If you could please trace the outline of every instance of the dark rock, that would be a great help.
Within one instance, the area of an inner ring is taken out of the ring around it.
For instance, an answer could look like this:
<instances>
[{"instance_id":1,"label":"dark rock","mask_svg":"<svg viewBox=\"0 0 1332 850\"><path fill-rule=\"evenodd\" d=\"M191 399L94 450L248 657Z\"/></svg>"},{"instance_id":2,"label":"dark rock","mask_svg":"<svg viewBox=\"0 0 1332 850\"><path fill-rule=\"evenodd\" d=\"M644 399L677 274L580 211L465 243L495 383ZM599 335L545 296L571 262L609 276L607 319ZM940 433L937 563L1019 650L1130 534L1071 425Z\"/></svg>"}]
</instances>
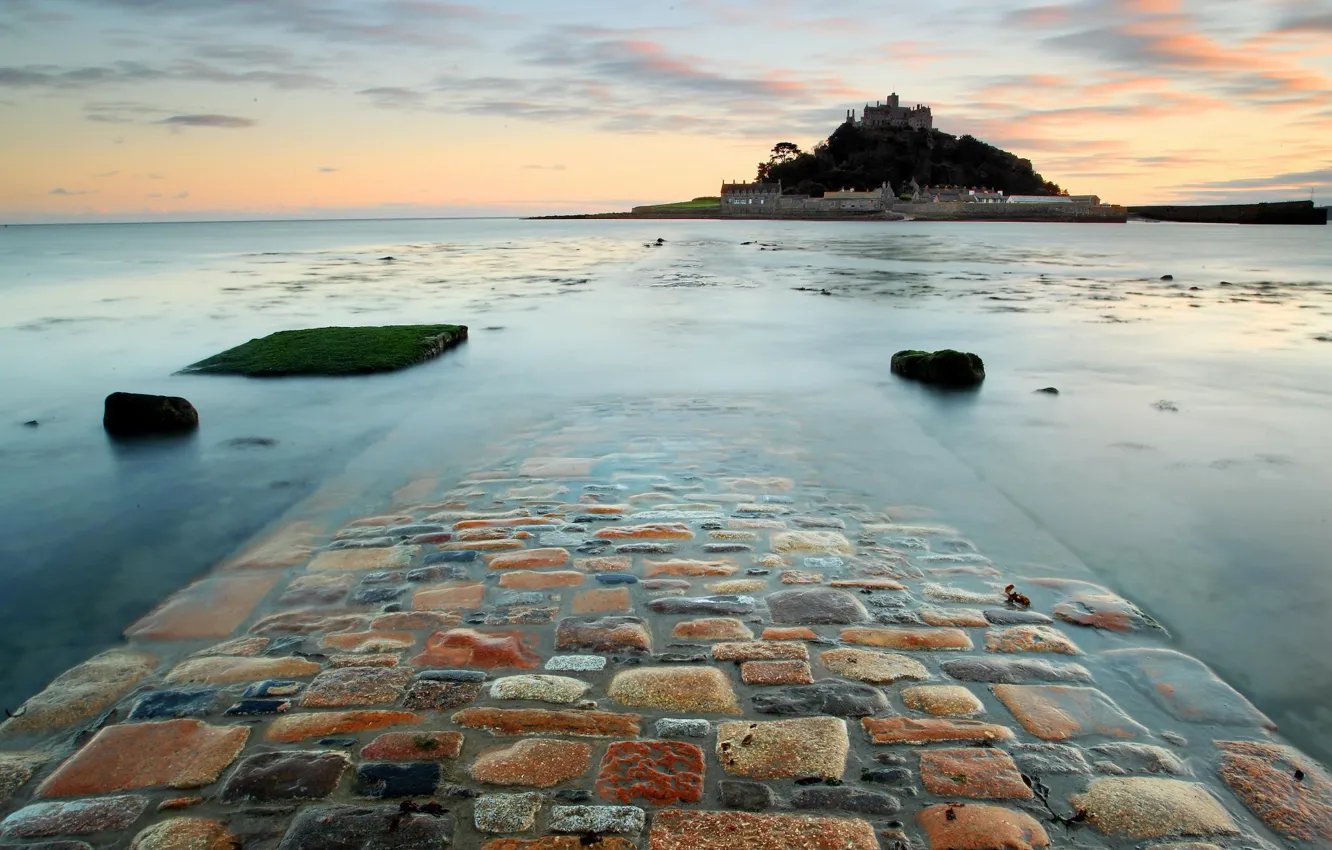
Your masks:
<instances>
[{"instance_id":1,"label":"dark rock","mask_svg":"<svg viewBox=\"0 0 1332 850\"><path fill-rule=\"evenodd\" d=\"M1009 753L1022 773L1031 776L1062 775L1090 775L1091 769L1081 750L1073 746L1049 743L1015 744L1009 748Z\"/></svg>"},{"instance_id":2,"label":"dark rock","mask_svg":"<svg viewBox=\"0 0 1332 850\"><path fill-rule=\"evenodd\" d=\"M1045 625L1055 622L1052 618L1039 612L1026 610L1010 609L987 609L983 613L987 620L994 625L1015 625L1036 624Z\"/></svg>"},{"instance_id":3,"label":"dark rock","mask_svg":"<svg viewBox=\"0 0 1332 850\"><path fill-rule=\"evenodd\" d=\"M901 809L901 803L897 798L887 793L851 787L817 787L797 790L791 798L791 807L796 809L825 810L837 810L872 815L893 815Z\"/></svg>"},{"instance_id":4,"label":"dark rock","mask_svg":"<svg viewBox=\"0 0 1332 850\"><path fill-rule=\"evenodd\" d=\"M675 548L672 544L658 543L631 543L617 546L615 551L620 554L674 554Z\"/></svg>"},{"instance_id":5,"label":"dark rock","mask_svg":"<svg viewBox=\"0 0 1332 850\"><path fill-rule=\"evenodd\" d=\"M709 659L707 655L703 654L677 653L672 653L668 652L659 654L655 656L655 660L660 663L672 664L689 663L707 663Z\"/></svg>"},{"instance_id":6,"label":"dark rock","mask_svg":"<svg viewBox=\"0 0 1332 850\"><path fill-rule=\"evenodd\" d=\"M272 438L258 437L240 437L227 440L222 443L223 446L231 448L266 448L278 445L278 440Z\"/></svg>"},{"instance_id":7,"label":"dark rock","mask_svg":"<svg viewBox=\"0 0 1332 850\"><path fill-rule=\"evenodd\" d=\"M949 677L962 681L1011 684L1020 684L1033 682L1088 683L1093 681L1090 671L1078 663L1057 663L1034 659L998 659L979 657L968 657L944 661L940 666Z\"/></svg>"},{"instance_id":8,"label":"dark rock","mask_svg":"<svg viewBox=\"0 0 1332 850\"><path fill-rule=\"evenodd\" d=\"M746 574L756 576L765 576L771 573L771 569L757 568L750 568L746 570Z\"/></svg>"},{"instance_id":9,"label":"dark rock","mask_svg":"<svg viewBox=\"0 0 1332 850\"><path fill-rule=\"evenodd\" d=\"M291 701L284 699L244 699L228 708L224 713L229 716L253 716L279 714L288 711L291 707Z\"/></svg>"},{"instance_id":10,"label":"dark rock","mask_svg":"<svg viewBox=\"0 0 1332 850\"><path fill-rule=\"evenodd\" d=\"M1034 391L1038 394L1057 395L1061 394L1057 388L1053 387L1046 387Z\"/></svg>"},{"instance_id":11,"label":"dark rock","mask_svg":"<svg viewBox=\"0 0 1332 850\"><path fill-rule=\"evenodd\" d=\"M1151 406L1159 411L1166 412L1179 412L1179 408L1174 402L1167 400L1162 400L1152 404Z\"/></svg>"},{"instance_id":12,"label":"dark rock","mask_svg":"<svg viewBox=\"0 0 1332 850\"><path fill-rule=\"evenodd\" d=\"M797 716L806 715L828 715L846 717L864 717L887 711L889 705L885 694L878 688L865 684L826 680L814 684L765 689L751 698L755 711L764 714Z\"/></svg>"},{"instance_id":13,"label":"dark rock","mask_svg":"<svg viewBox=\"0 0 1332 850\"><path fill-rule=\"evenodd\" d=\"M437 524L408 524L406 525L393 526L387 529L387 533L391 535L405 537L430 534L442 533L448 530L445 526Z\"/></svg>"},{"instance_id":14,"label":"dark rock","mask_svg":"<svg viewBox=\"0 0 1332 850\"><path fill-rule=\"evenodd\" d=\"M704 552L712 554L748 552L752 550L752 546L740 543L715 543L713 544L707 544L702 547Z\"/></svg>"},{"instance_id":15,"label":"dark rock","mask_svg":"<svg viewBox=\"0 0 1332 850\"><path fill-rule=\"evenodd\" d=\"M1175 277L1171 274L1166 274L1159 279L1162 281L1173 281Z\"/></svg>"},{"instance_id":16,"label":"dark rock","mask_svg":"<svg viewBox=\"0 0 1332 850\"><path fill-rule=\"evenodd\" d=\"M318 742L320 746L344 748L349 748L360 745L360 741L355 738L333 737L320 739Z\"/></svg>"},{"instance_id":17,"label":"dark rock","mask_svg":"<svg viewBox=\"0 0 1332 850\"><path fill-rule=\"evenodd\" d=\"M452 581L466 581L470 577L468 569L463 565L454 564L446 566L436 565L413 569L407 572L405 577L408 582L417 583L430 583ZM442 554L464 554L451 552ZM432 556L427 556L426 560L429 561Z\"/></svg>"},{"instance_id":18,"label":"dark rock","mask_svg":"<svg viewBox=\"0 0 1332 850\"><path fill-rule=\"evenodd\" d=\"M452 814L437 816L426 814L400 815L399 806L395 805L359 806L335 805L310 807L300 810L277 850L438 850L452 845L454 822Z\"/></svg>"},{"instance_id":19,"label":"dark rock","mask_svg":"<svg viewBox=\"0 0 1332 850\"><path fill-rule=\"evenodd\" d=\"M425 556L422 563L427 566L442 564L471 562L477 560L479 554L473 550L463 550L461 551L454 551L433 553Z\"/></svg>"},{"instance_id":20,"label":"dark rock","mask_svg":"<svg viewBox=\"0 0 1332 850\"><path fill-rule=\"evenodd\" d=\"M718 595L709 597L669 597L652 600L647 607L656 613L672 615L687 614L751 614L755 608L755 601L752 597L733 595Z\"/></svg>"},{"instance_id":21,"label":"dark rock","mask_svg":"<svg viewBox=\"0 0 1332 850\"><path fill-rule=\"evenodd\" d=\"M198 411L184 398L116 392L108 396L105 401L103 425L106 431L114 436L123 437L178 433L197 429L199 422Z\"/></svg>"},{"instance_id":22,"label":"dark rock","mask_svg":"<svg viewBox=\"0 0 1332 850\"><path fill-rule=\"evenodd\" d=\"M397 600L405 593L404 589L393 587L367 587L359 590L353 595L353 602L360 604L378 604L390 602Z\"/></svg>"},{"instance_id":23,"label":"dark rock","mask_svg":"<svg viewBox=\"0 0 1332 850\"><path fill-rule=\"evenodd\" d=\"M373 763L360 765L357 770L355 791L357 795L373 798L432 796L438 788L442 774L442 766L437 762L413 762L409 763Z\"/></svg>"},{"instance_id":24,"label":"dark rock","mask_svg":"<svg viewBox=\"0 0 1332 850\"><path fill-rule=\"evenodd\" d=\"M891 362L891 371L905 378L952 388L963 388L975 386L983 382L985 375L984 365L980 357L975 354L946 349L931 353L914 350L901 351L893 355Z\"/></svg>"},{"instance_id":25,"label":"dark rock","mask_svg":"<svg viewBox=\"0 0 1332 850\"><path fill-rule=\"evenodd\" d=\"M447 682L483 682L487 679L485 672L477 670L430 669L421 671L416 676L417 680L423 680Z\"/></svg>"},{"instance_id":26,"label":"dark rock","mask_svg":"<svg viewBox=\"0 0 1332 850\"><path fill-rule=\"evenodd\" d=\"M913 775L909 769L897 767L869 768L861 772L861 781L889 785L908 785L913 781Z\"/></svg>"},{"instance_id":27,"label":"dark rock","mask_svg":"<svg viewBox=\"0 0 1332 850\"><path fill-rule=\"evenodd\" d=\"M70 841L58 841L19 845L11 844L0 844L0 850L95 850L92 846L84 842L68 840Z\"/></svg>"},{"instance_id":28,"label":"dark rock","mask_svg":"<svg viewBox=\"0 0 1332 850\"><path fill-rule=\"evenodd\" d=\"M146 694L135 705L129 715L130 720L142 720L206 716L212 712L215 699L218 692L216 689L185 691L162 691Z\"/></svg>"},{"instance_id":29,"label":"dark rock","mask_svg":"<svg viewBox=\"0 0 1332 850\"><path fill-rule=\"evenodd\" d=\"M638 583L638 578L632 575L617 573L600 573L595 575L595 580L601 584L610 585L628 585Z\"/></svg>"},{"instance_id":30,"label":"dark rock","mask_svg":"<svg viewBox=\"0 0 1332 850\"><path fill-rule=\"evenodd\" d=\"M766 810L776 805L776 799L773 790L765 784L735 780L720 780L717 785L720 802L723 808L751 812L758 812Z\"/></svg>"},{"instance_id":31,"label":"dark rock","mask_svg":"<svg viewBox=\"0 0 1332 850\"><path fill-rule=\"evenodd\" d=\"M554 799L564 803L584 803L588 802L592 799L592 795L589 791L581 789L566 789L557 791L553 795Z\"/></svg>"},{"instance_id":32,"label":"dark rock","mask_svg":"<svg viewBox=\"0 0 1332 850\"><path fill-rule=\"evenodd\" d=\"M802 625L829 624L854 624L869 620L868 612L856 597L844 591L825 588L811 588L781 591L767 596L768 607L774 623Z\"/></svg>"},{"instance_id":33,"label":"dark rock","mask_svg":"<svg viewBox=\"0 0 1332 850\"><path fill-rule=\"evenodd\" d=\"M297 808L295 804L245 807L229 813L226 817L226 825L238 841L237 846L243 848L275 848L286 830Z\"/></svg>"},{"instance_id":34,"label":"dark rock","mask_svg":"<svg viewBox=\"0 0 1332 850\"><path fill-rule=\"evenodd\" d=\"M222 788L219 799L225 803L323 799L333 793L350 764L348 757L342 753L299 751L283 751L257 754L244 758Z\"/></svg>"},{"instance_id":35,"label":"dark rock","mask_svg":"<svg viewBox=\"0 0 1332 850\"><path fill-rule=\"evenodd\" d=\"M22 423L24 427L34 428L39 427L40 424L38 420L29 420Z\"/></svg>"}]
</instances>

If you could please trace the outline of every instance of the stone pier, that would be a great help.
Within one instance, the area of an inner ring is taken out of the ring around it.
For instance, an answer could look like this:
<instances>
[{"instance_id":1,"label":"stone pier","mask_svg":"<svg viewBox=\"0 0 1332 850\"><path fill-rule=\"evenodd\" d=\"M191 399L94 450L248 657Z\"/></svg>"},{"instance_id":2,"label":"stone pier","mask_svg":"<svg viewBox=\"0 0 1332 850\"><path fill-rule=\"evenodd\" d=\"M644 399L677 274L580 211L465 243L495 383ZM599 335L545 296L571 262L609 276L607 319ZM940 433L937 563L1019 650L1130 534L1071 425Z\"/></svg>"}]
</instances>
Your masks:
<instances>
[{"instance_id":1,"label":"stone pier","mask_svg":"<svg viewBox=\"0 0 1332 850\"><path fill-rule=\"evenodd\" d=\"M416 480L370 515L349 517L327 532L296 522L258 541L127 629L126 642L62 674L0 726L0 847L172 849L385 850L389 848L791 850L1023 850L1048 847L1248 848L1332 845L1332 780L1321 766L1284 743L1258 708L1199 661L1174 649L1169 634L1132 602L1093 582L992 560L948 521L947 505L898 506L889 492L851 504L821 486L791 446L738 443L701 430L627 436L612 445L593 421L530 435L502 462L453 481Z\"/></svg>"}]
</instances>

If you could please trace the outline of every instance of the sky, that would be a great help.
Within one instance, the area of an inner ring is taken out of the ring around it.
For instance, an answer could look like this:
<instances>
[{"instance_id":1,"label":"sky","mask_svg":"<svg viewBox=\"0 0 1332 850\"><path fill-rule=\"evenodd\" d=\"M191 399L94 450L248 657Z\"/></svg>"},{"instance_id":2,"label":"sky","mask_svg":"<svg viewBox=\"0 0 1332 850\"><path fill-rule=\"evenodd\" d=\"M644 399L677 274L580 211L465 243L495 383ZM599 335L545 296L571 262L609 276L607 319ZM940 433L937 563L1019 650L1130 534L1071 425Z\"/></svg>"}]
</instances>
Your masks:
<instances>
[{"instance_id":1,"label":"sky","mask_svg":"<svg viewBox=\"0 0 1332 850\"><path fill-rule=\"evenodd\" d=\"M723 180L748 179L778 140L811 147L832 133L847 112L899 92L904 103L928 103L940 131L975 136L1032 160L1039 172L1075 194L1097 194L1112 203L1220 202L1332 198L1332 0L1080 0L1030 3L1001 0L638 0L488 0L476 3L435 0L0 0L0 222L537 214L600 211L715 194Z\"/></svg>"}]
</instances>

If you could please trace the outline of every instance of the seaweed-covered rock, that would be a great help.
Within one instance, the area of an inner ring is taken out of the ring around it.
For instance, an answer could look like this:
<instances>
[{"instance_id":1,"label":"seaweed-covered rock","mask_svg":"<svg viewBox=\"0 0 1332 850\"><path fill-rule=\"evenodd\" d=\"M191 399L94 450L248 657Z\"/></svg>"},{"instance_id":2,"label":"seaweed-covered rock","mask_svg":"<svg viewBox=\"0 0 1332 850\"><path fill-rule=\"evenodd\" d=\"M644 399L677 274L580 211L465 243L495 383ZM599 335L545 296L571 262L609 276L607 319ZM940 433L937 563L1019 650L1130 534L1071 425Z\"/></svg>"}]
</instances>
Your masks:
<instances>
[{"instance_id":1,"label":"seaweed-covered rock","mask_svg":"<svg viewBox=\"0 0 1332 850\"><path fill-rule=\"evenodd\" d=\"M892 372L906 378L945 387L964 388L979 385L985 378L984 364L979 356L950 349L946 349L932 353L915 350L901 351L892 356L891 367Z\"/></svg>"}]
</instances>

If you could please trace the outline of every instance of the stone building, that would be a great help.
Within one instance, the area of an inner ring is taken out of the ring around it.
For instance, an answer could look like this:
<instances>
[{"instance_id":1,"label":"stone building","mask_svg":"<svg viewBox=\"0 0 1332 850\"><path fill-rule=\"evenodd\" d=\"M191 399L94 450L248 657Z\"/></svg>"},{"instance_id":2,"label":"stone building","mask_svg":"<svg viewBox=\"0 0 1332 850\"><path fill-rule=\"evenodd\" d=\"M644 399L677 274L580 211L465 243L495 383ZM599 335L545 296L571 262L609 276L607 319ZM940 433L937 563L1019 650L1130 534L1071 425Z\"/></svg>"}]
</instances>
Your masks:
<instances>
[{"instance_id":1,"label":"stone building","mask_svg":"<svg viewBox=\"0 0 1332 850\"><path fill-rule=\"evenodd\" d=\"M933 130L933 120L930 106L918 104L913 107L904 107L900 105L900 96L893 92L885 102L878 102L874 105L865 104L861 119L856 118L854 110L848 111L847 121L865 129L902 128Z\"/></svg>"},{"instance_id":2,"label":"stone building","mask_svg":"<svg viewBox=\"0 0 1332 850\"><path fill-rule=\"evenodd\" d=\"M720 194L721 215L751 216L777 215L783 187L779 181L774 183L723 183Z\"/></svg>"}]
</instances>

